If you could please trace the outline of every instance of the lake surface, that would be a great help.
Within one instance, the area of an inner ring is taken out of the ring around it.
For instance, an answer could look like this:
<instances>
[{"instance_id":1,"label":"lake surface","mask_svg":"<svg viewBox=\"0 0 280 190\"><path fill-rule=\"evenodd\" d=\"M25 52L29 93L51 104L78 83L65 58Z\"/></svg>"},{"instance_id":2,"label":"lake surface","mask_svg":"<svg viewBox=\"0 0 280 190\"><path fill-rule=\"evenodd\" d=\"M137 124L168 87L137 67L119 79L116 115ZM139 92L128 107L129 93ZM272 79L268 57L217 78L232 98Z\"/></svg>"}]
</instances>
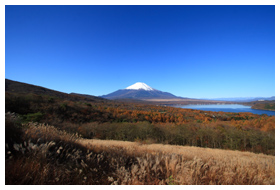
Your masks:
<instances>
[{"instance_id":1,"label":"lake surface","mask_svg":"<svg viewBox=\"0 0 280 190\"><path fill-rule=\"evenodd\" d=\"M193 109L207 111L213 111L217 112L221 111L226 112L250 112L254 114L259 114L259 115L263 114L267 114L269 116L274 115L275 117L275 111L259 110L255 109L251 109L251 106L246 106L238 104L210 104L208 105L177 105L173 107L176 107L189 109Z\"/></svg>"}]
</instances>

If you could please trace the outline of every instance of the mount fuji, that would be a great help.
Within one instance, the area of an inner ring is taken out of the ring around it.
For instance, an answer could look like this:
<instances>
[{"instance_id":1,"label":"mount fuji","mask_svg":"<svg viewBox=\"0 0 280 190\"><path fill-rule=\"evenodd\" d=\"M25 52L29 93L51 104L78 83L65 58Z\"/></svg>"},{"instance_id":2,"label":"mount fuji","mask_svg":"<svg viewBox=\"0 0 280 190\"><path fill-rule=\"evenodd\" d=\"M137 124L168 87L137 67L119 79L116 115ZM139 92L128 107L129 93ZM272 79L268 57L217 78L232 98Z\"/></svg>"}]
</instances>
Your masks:
<instances>
[{"instance_id":1,"label":"mount fuji","mask_svg":"<svg viewBox=\"0 0 280 190\"><path fill-rule=\"evenodd\" d=\"M109 94L101 96L102 98L111 99L155 99L172 99L181 98L167 92L163 92L155 89L151 87L146 84L141 82L139 82L127 87L128 88L118 90Z\"/></svg>"},{"instance_id":2,"label":"mount fuji","mask_svg":"<svg viewBox=\"0 0 280 190\"><path fill-rule=\"evenodd\" d=\"M152 88L146 84L141 82L138 82L134 84L126 88L126 89L135 90L140 90L143 89L141 90L151 91L156 90Z\"/></svg>"}]
</instances>

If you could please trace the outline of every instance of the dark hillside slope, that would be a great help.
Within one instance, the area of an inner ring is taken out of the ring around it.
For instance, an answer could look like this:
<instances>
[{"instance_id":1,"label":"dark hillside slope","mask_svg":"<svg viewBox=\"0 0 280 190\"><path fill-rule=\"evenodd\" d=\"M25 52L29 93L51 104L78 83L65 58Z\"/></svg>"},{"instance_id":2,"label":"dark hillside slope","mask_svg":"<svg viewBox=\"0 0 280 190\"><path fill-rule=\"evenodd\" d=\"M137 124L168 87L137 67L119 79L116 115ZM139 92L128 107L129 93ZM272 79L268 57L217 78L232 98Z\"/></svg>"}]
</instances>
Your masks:
<instances>
[{"instance_id":1,"label":"dark hillside slope","mask_svg":"<svg viewBox=\"0 0 280 190\"><path fill-rule=\"evenodd\" d=\"M93 96L87 96L87 97L79 95L80 94L69 94L53 90L43 87L29 84L15 81L7 79L5 79L5 91L6 93L21 94L31 94L47 96L63 99L67 100L76 101L88 101L92 102L105 101L109 101L107 100L99 97Z\"/></svg>"}]
</instances>

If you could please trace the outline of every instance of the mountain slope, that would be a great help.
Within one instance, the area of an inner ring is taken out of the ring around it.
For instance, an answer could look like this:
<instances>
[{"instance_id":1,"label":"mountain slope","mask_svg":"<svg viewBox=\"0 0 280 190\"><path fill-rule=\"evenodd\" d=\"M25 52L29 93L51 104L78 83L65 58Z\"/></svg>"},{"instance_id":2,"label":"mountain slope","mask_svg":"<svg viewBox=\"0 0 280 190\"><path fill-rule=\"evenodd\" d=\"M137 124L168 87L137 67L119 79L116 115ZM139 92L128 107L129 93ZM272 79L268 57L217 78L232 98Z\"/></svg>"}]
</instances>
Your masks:
<instances>
[{"instance_id":1,"label":"mountain slope","mask_svg":"<svg viewBox=\"0 0 280 190\"><path fill-rule=\"evenodd\" d=\"M83 96L79 94L73 94L75 93L69 94L53 90L39 86L29 84L15 81L7 79L5 79L5 92L8 93L24 94L28 94L45 95L59 98L68 100L77 101L107 101L104 99L99 97L93 96Z\"/></svg>"},{"instance_id":2,"label":"mountain slope","mask_svg":"<svg viewBox=\"0 0 280 190\"><path fill-rule=\"evenodd\" d=\"M138 82L124 89L121 89L106 95L101 96L102 98L111 99L170 99L181 98L167 92L163 92L155 89L145 84L145 83Z\"/></svg>"},{"instance_id":3,"label":"mountain slope","mask_svg":"<svg viewBox=\"0 0 280 190\"><path fill-rule=\"evenodd\" d=\"M168 99L177 98L176 96L172 94L167 92L157 91L136 90L135 90L121 89L109 94L100 97L103 97L101 98L114 99L151 99L155 98Z\"/></svg>"}]
</instances>

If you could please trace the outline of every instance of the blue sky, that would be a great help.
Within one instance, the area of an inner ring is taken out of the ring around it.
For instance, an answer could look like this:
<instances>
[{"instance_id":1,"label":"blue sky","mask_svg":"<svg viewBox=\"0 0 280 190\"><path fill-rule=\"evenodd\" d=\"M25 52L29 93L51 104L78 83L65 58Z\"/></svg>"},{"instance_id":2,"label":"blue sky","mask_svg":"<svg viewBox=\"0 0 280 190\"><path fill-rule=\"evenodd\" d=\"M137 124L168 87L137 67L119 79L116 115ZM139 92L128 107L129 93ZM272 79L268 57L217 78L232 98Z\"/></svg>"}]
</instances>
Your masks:
<instances>
[{"instance_id":1,"label":"blue sky","mask_svg":"<svg viewBox=\"0 0 280 190\"><path fill-rule=\"evenodd\" d=\"M275 96L275 6L136 6L13 6L6 6L5 11L5 78L22 82L33 84L68 93L72 92L95 95L104 95L131 85L137 82L143 82L156 89L172 93L178 96L194 98L202 98Z\"/></svg>"}]
</instances>

